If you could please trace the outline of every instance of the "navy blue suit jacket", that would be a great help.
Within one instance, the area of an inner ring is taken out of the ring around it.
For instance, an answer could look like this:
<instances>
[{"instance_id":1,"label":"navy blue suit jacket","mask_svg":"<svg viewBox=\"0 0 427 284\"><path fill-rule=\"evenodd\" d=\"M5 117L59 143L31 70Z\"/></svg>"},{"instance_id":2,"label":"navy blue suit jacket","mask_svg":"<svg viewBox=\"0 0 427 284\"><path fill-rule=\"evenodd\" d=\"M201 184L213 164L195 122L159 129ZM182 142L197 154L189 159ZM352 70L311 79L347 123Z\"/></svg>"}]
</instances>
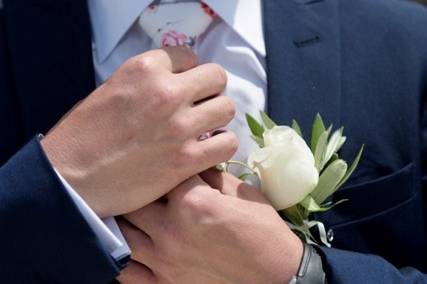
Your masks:
<instances>
[{"instance_id":1,"label":"navy blue suit jacket","mask_svg":"<svg viewBox=\"0 0 427 284\"><path fill-rule=\"evenodd\" d=\"M301 122L303 130L308 134L312 118L318 112L336 126L344 125L349 139L341 154L350 160L363 142L366 149L358 170L345 187L333 197L337 199L347 198L351 200L318 217L335 232L334 249L320 248L328 280L332 283L427 283L427 247L426 201L427 177L427 10L417 5L393 0L264 0L265 35L267 48L268 88L268 111L278 123L289 123L293 117ZM118 266L106 253L61 186L34 135L45 132L78 101L86 96L95 88L92 61L90 27L85 0L4 0L4 7L0 12L0 196L0 275L5 283L106 283L118 274Z\"/></svg>"}]
</instances>

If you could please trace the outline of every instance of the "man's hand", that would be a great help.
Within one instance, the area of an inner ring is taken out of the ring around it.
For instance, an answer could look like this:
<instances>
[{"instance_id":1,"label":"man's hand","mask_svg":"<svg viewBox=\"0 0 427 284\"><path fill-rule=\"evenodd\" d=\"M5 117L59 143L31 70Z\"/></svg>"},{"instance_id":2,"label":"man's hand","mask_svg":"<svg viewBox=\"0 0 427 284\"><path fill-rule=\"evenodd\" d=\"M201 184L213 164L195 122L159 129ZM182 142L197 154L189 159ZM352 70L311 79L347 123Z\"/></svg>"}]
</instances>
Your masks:
<instances>
[{"instance_id":1,"label":"man's hand","mask_svg":"<svg viewBox=\"0 0 427 284\"><path fill-rule=\"evenodd\" d=\"M224 71L220 66L213 64L198 65L196 57L188 47L176 47L162 50L154 50L131 59L122 66L114 75L60 121L56 127L42 140L42 145L49 159L61 174L101 217L127 213L138 209L162 196L187 178L218 163L229 159L237 149L237 140L232 133L224 132L203 141L199 139L200 135L224 126L235 116L235 106L228 97L218 95L225 88L227 79Z\"/></svg>"},{"instance_id":2,"label":"man's hand","mask_svg":"<svg viewBox=\"0 0 427 284\"><path fill-rule=\"evenodd\" d=\"M269 203L257 189L229 175L210 170L198 176L192 177L167 195L167 202L156 202L126 216L119 224L132 250L132 261L119 278L123 284L144 283L169 284L195 283L214 284L222 283L247 284L288 283L297 272L302 257L303 249L301 241L292 232Z\"/></svg>"}]
</instances>

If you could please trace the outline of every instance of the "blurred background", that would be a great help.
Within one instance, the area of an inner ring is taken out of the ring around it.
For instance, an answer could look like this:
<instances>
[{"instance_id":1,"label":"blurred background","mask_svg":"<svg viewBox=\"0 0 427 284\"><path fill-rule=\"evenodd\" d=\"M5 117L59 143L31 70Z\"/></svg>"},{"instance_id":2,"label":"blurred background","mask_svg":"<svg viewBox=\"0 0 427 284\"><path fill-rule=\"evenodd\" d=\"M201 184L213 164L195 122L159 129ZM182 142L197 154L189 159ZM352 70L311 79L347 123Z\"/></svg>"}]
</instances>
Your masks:
<instances>
[{"instance_id":1,"label":"blurred background","mask_svg":"<svg viewBox=\"0 0 427 284\"><path fill-rule=\"evenodd\" d=\"M427 0L417 0L417 1L426 5L427 5Z\"/></svg>"}]
</instances>

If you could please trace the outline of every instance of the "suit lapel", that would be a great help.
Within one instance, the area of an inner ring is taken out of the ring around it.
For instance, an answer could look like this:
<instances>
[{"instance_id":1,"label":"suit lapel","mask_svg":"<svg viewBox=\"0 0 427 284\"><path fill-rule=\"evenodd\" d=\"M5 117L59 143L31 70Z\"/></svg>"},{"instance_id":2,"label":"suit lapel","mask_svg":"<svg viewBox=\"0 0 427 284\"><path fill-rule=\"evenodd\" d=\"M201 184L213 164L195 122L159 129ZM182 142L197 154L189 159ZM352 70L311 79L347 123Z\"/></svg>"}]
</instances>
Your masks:
<instances>
[{"instance_id":1,"label":"suit lapel","mask_svg":"<svg viewBox=\"0 0 427 284\"><path fill-rule=\"evenodd\" d=\"M263 0L264 25L267 53L268 85L268 112L278 122L288 124L294 118L299 121L304 132L308 135L314 115L320 112L326 121L339 125L340 111L340 79L340 43L338 19L338 1L330 0Z\"/></svg>"},{"instance_id":2,"label":"suit lapel","mask_svg":"<svg viewBox=\"0 0 427 284\"><path fill-rule=\"evenodd\" d=\"M79 100L88 95L94 89L94 75L92 62L90 28L88 13L85 0L6 0L5 5L8 39L11 60L14 68L13 73L16 84L16 91L26 136L32 135L36 132L45 132L65 113Z\"/></svg>"}]
</instances>

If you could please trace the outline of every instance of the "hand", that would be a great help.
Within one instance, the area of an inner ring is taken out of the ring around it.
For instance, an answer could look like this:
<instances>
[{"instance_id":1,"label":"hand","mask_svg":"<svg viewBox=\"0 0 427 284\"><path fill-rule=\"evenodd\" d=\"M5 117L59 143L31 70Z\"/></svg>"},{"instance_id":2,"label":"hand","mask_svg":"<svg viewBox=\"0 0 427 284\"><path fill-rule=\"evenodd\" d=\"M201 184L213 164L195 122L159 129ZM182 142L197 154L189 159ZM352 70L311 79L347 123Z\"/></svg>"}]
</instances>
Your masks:
<instances>
[{"instance_id":1,"label":"hand","mask_svg":"<svg viewBox=\"0 0 427 284\"><path fill-rule=\"evenodd\" d=\"M302 242L292 232L265 198L259 190L242 182L233 176L211 170L198 176L192 177L167 195L167 203L155 202L137 211L124 216L125 220L120 222L120 227L131 248L133 261L122 273L119 279L123 284L142 283L171 284L193 283L216 284L220 283L245 284L288 283L297 272L302 257L303 249Z\"/></svg>"},{"instance_id":2,"label":"hand","mask_svg":"<svg viewBox=\"0 0 427 284\"><path fill-rule=\"evenodd\" d=\"M94 210L101 217L121 214L133 211L157 199L189 177L231 157L237 149L237 141L233 133L225 132L202 141L198 139L201 134L225 126L234 117L235 107L228 97L216 95L222 92L226 85L225 71L216 64L197 65L197 58L187 46L150 51L129 60L104 84L97 89L85 100L71 111L42 141L42 145L53 165Z\"/></svg>"}]
</instances>

